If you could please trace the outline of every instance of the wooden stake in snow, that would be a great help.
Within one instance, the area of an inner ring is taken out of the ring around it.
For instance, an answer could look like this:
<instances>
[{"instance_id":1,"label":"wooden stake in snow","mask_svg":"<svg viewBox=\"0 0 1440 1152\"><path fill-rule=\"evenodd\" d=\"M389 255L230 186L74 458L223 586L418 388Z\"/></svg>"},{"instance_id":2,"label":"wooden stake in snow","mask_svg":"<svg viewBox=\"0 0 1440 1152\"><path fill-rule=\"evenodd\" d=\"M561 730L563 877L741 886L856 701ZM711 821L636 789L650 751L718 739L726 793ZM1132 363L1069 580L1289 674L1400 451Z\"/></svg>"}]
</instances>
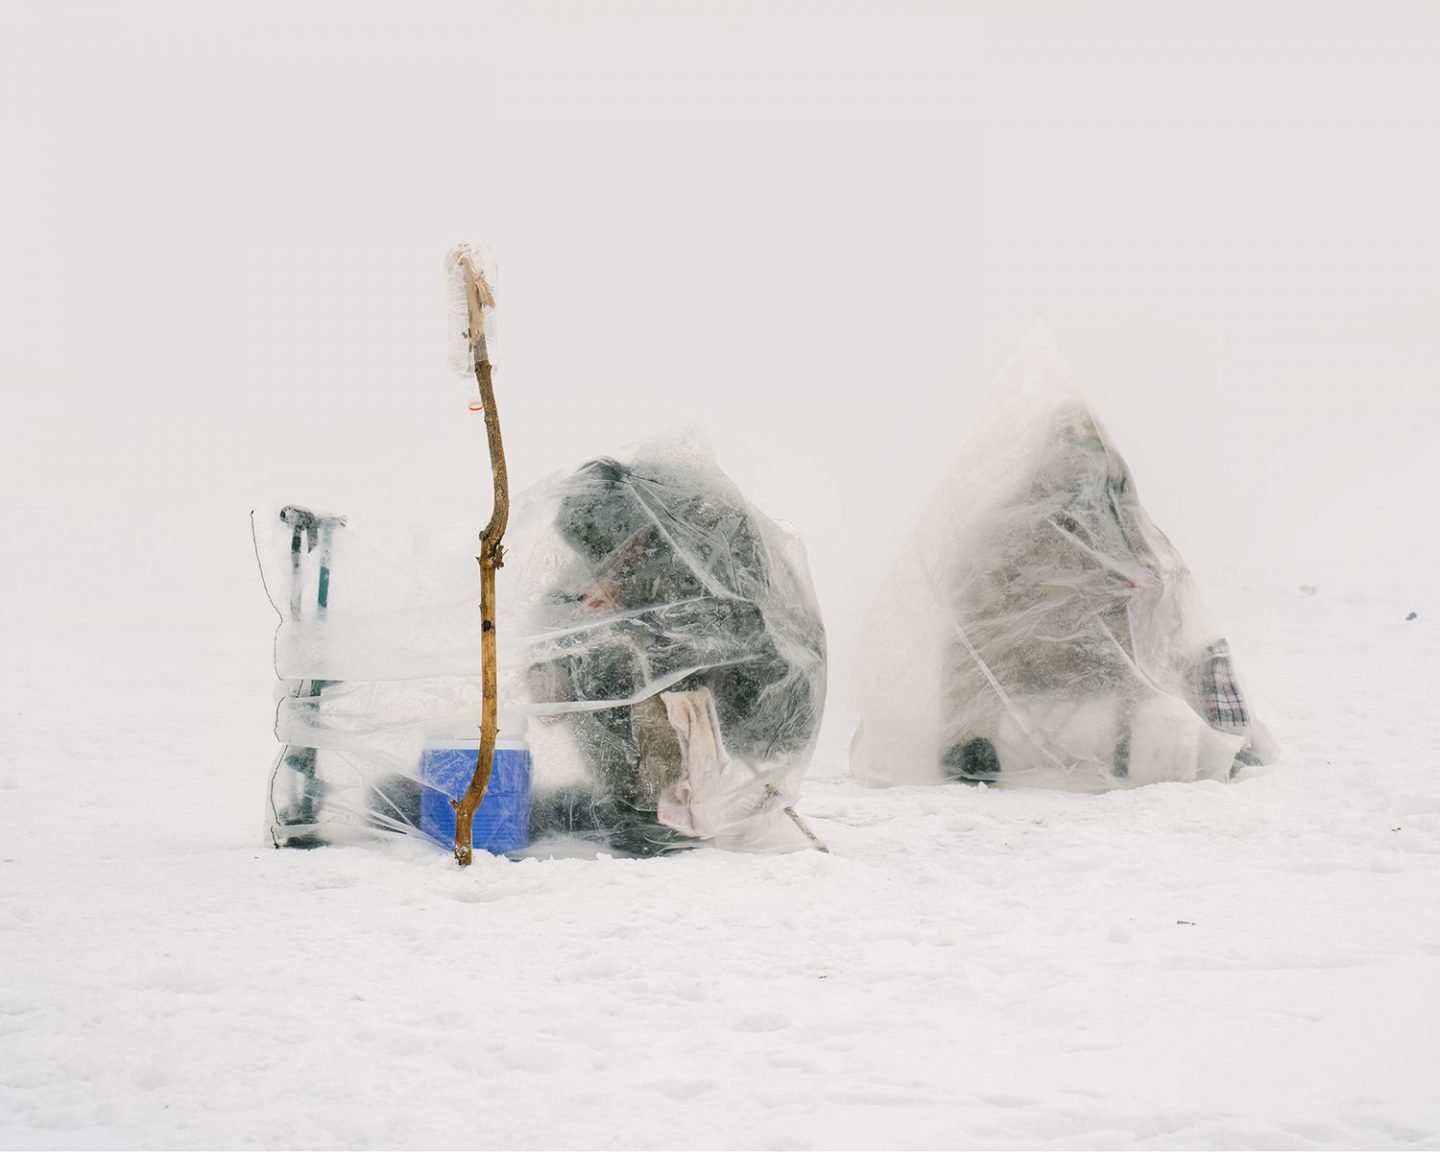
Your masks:
<instances>
[{"instance_id":1,"label":"wooden stake in snow","mask_svg":"<svg viewBox=\"0 0 1440 1152\"><path fill-rule=\"evenodd\" d=\"M465 335L479 392L478 402L484 414L493 484L493 512L481 536L479 549L482 671L482 711L479 752L475 772L465 794L455 803L456 825L454 852L457 865L468 866L472 860L472 829L474 816L489 786L498 728L497 648L495 622L495 571L503 566L504 550L502 541L509 515L508 476L492 383L492 369L486 337L486 316L496 306L492 289L478 269L471 249L462 246L454 255L462 279L468 324Z\"/></svg>"}]
</instances>

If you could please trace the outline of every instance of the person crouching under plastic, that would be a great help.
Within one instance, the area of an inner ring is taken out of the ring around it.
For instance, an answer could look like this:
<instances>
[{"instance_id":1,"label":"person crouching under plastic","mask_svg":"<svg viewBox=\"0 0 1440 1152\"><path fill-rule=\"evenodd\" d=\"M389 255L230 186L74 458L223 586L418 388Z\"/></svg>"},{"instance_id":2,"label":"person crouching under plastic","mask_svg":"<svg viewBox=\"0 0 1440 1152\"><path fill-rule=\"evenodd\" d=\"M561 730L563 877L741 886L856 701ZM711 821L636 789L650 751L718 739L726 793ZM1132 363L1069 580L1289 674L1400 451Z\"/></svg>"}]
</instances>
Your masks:
<instances>
[{"instance_id":1,"label":"person crouching under plastic","mask_svg":"<svg viewBox=\"0 0 1440 1152\"><path fill-rule=\"evenodd\" d=\"M1078 402L1057 411L1026 483L988 517L950 581L950 610L958 631L943 685L948 720L942 760L946 775L968 781L1027 780L1100 786L1161 780L1225 779L1244 765L1258 763L1270 744L1239 688L1227 642L1210 628L1181 556L1141 507L1129 469L1086 406Z\"/></svg>"},{"instance_id":2,"label":"person crouching under plastic","mask_svg":"<svg viewBox=\"0 0 1440 1152\"><path fill-rule=\"evenodd\" d=\"M554 525L571 555L544 599L540 643L529 668L529 695L562 719L591 779L584 785L535 796L532 836L567 834L600 840L621 851L647 856L690 845L775 802L777 774L810 750L823 701L823 630L817 613L786 596L784 564L770 550L754 515L719 484L694 475L643 474L610 458L589 462L564 481Z\"/></svg>"}]
</instances>

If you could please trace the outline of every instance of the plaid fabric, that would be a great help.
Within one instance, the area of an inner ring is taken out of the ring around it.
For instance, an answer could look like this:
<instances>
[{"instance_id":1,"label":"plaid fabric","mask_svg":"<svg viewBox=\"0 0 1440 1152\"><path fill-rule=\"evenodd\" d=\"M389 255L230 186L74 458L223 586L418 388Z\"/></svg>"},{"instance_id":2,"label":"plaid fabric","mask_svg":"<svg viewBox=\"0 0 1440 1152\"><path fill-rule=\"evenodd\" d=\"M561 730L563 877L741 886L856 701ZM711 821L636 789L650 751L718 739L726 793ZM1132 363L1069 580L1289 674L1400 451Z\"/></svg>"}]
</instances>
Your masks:
<instances>
[{"instance_id":1,"label":"plaid fabric","mask_svg":"<svg viewBox=\"0 0 1440 1152\"><path fill-rule=\"evenodd\" d=\"M1213 727L1223 730L1245 730L1249 724L1248 710L1236 682L1228 642L1222 639L1208 648L1201 659L1199 671L1199 686L1200 698L1206 720Z\"/></svg>"}]
</instances>

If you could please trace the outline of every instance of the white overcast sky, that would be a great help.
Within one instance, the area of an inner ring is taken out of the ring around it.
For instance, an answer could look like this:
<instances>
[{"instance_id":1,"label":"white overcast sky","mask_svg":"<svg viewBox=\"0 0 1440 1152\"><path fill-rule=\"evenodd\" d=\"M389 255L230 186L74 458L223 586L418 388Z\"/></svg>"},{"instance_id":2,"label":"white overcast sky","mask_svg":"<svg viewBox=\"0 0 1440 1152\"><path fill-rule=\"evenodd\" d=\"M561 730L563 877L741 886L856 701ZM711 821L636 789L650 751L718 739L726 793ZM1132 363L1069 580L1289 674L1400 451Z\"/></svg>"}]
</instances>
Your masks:
<instances>
[{"instance_id":1,"label":"white overcast sky","mask_svg":"<svg viewBox=\"0 0 1440 1152\"><path fill-rule=\"evenodd\" d=\"M805 534L841 667L895 535L960 443L980 393L1036 315L1044 317L1132 463L1148 507L1202 576L1227 570L1299 583L1349 569L1430 581L1440 354L1440 6L1420 4L346 4L0 5L0 469L8 553L30 564L102 555L115 604L185 604L219 640L265 657L272 621L247 554L247 508L276 498L445 521L488 514L483 439L446 375L441 257L460 238L487 241L501 262L500 401L516 485L680 422L706 425L722 462L757 502Z\"/></svg>"}]
</instances>

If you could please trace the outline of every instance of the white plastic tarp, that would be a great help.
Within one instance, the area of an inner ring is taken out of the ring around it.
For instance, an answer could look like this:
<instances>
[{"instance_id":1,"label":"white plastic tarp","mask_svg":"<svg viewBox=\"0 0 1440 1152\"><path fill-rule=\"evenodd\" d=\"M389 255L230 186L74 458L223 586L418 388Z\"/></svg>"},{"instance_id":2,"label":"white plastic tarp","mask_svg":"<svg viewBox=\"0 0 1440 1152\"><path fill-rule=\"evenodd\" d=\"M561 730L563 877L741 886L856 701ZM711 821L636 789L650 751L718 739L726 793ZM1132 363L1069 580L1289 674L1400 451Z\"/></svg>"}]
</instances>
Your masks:
<instances>
[{"instance_id":1,"label":"white plastic tarp","mask_svg":"<svg viewBox=\"0 0 1440 1152\"><path fill-rule=\"evenodd\" d=\"M825 635L799 539L753 507L720 471L701 440L680 434L544 481L515 500L497 585L501 730L512 758L528 738L528 769L516 758L480 813L506 805L497 842L510 851L556 837L579 837L618 851L649 854L706 842L747 850L804 847L810 843L791 808L814 747L825 696ZM277 736L284 746L271 777L271 832L277 844L329 843L380 830L424 833L440 840L454 833L448 798L458 794L462 749L476 738L481 707L477 540L474 530L362 525L292 506L258 511L251 518L262 575L281 622L276 634Z\"/></svg>"},{"instance_id":2,"label":"white plastic tarp","mask_svg":"<svg viewBox=\"0 0 1440 1152\"><path fill-rule=\"evenodd\" d=\"M1239 681L1229 643L1204 609L1183 559L1142 508L1131 471L1047 337L1038 332L1005 368L987 408L901 551L868 623L857 683L861 718L852 747L852 769L875 784L952 779L1098 790L1167 780L1228 779L1239 767L1268 759L1275 750Z\"/></svg>"}]
</instances>

